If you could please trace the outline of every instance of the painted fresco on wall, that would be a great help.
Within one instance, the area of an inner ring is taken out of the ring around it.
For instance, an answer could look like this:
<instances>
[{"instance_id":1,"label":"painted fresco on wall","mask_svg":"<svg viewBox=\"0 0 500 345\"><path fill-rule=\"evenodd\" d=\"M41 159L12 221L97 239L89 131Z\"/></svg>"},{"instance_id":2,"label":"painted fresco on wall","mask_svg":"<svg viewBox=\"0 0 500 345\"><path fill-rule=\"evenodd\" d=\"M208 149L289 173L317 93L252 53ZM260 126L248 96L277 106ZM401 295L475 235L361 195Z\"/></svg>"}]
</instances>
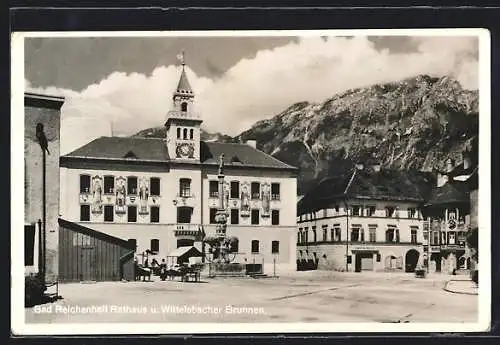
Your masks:
<instances>
[{"instance_id":1,"label":"painted fresco on wall","mask_svg":"<svg viewBox=\"0 0 500 345\"><path fill-rule=\"evenodd\" d=\"M223 208L227 210L229 209L229 204L230 190L230 186L228 182L225 182L224 185L224 203Z\"/></svg>"},{"instance_id":2,"label":"painted fresco on wall","mask_svg":"<svg viewBox=\"0 0 500 345\"><path fill-rule=\"evenodd\" d=\"M242 186L241 199L241 203L240 210L241 216L246 217L244 216L249 216L250 212L250 202L249 187L248 183L245 182Z\"/></svg>"},{"instance_id":3,"label":"painted fresco on wall","mask_svg":"<svg viewBox=\"0 0 500 345\"><path fill-rule=\"evenodd\" d=\"M123 177L118 177L116 180L116 184L115 188L116 192L115 209L116 213L125 213L126 211L126 200L125 202L126 192L125 183L126 179Z\"/></svg>"},{"instance_id":4,"label":"painted fresco on wall","mask_svg":"<svg viewBox=\"0 0 500 345\"><path fill-rule=\"evenodd\" d=\"M267 183L266 183L262 185L262 192L261 196L262 204L262 217L268 217L270 214L270 197L271 189L269 184Z\"/></svg>"},{"instance_id":5,"label":"painted fresco on wall","mask_svg":"<svg viewBox=\"0 0 500 345\"><path fill-rule=\"evenodd\" d=\"M147 214L149 213L148 208L148 203L149 193L148 182L146 178L141 178L140 182L139 193L139 202L140 206L139 211L140 214Z\"/></svg>"},{"instance_id":6,"label":"painted fresco on wall","mask_svg":"<svg viewBox=\"0 0 500 345\"><path fill-rule=\"evenodd\" d=\"M91 210L92 208L92 213L96 213L98 214L102 213L102 179L101 177L96 175L92 179L92 203Z\"/></svg>"}]
</instances>

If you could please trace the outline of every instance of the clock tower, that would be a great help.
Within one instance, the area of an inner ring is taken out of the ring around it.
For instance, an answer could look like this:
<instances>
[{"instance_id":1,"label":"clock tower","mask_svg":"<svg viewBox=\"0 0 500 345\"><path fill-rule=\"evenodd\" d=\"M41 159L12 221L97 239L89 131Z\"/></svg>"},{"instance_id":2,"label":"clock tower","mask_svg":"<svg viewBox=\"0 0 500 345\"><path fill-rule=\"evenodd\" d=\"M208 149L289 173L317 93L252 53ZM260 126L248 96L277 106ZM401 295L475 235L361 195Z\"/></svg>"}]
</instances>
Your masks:
<instances>
[{"instance_id":1,"label":"clock tower","mask_svg":"<svg viewBox=\"0 0 500 345\"><path fill-rule=\"evenodd\" d=\"M173 94L173 102L172 109L168 112L165 123L166 129L166 143L168 150L170 159L176 160L193 161L200 161L200 125L202 121L198 113L194 111L194 95L186 74L184 58L183 53L182 58L182 70L178 84Z\"/></svg>"}]
</instances>

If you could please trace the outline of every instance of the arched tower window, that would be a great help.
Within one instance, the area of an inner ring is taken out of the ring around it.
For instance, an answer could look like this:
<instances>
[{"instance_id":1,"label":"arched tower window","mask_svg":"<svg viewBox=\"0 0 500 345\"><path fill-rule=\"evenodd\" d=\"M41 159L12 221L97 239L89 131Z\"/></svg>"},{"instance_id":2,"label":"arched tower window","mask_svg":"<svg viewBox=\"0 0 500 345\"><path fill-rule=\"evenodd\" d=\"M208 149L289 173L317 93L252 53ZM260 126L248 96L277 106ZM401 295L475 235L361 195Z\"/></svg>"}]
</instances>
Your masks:
<instances>
[{"instance_id":1,"label":"arched tower window","mask_svg":"<svg viewBox=\"0 0 500 345\"><path fill-rule=\"evenodd\" d=\"M181 110L182 112L186 112L187 110L188 105L187 102L182 102L181 105Z\"/></svg>"},{"instance_id":2,"label":"arched tower window","mask_svg":"<svg viewBox=\"0 0 500 345\"><path fill-rule=\"evenodd\" d=\"M183 139L187 139L187 128L184 128L183 131Z\"/></svg>"},{"instance_id":3,"label":"arched tower window","mask_svg":"<svg viewBox=\"0 0 500 345\"><path fill-rule=\"evenodd\" d=\"M190 129L190 133L189 138L192 140L193 139L194 131L193 129Z\"/></svg>"},{"instance_id":4,"label":"arched tower window","mask_svg":"<svg viewBox=\"0 0 500 345\"><path fill-rule=\"evenodd\" d=\"M181 137L181 128L177 128L177 139L180 139Z\"/></svg>"}]
</instances>

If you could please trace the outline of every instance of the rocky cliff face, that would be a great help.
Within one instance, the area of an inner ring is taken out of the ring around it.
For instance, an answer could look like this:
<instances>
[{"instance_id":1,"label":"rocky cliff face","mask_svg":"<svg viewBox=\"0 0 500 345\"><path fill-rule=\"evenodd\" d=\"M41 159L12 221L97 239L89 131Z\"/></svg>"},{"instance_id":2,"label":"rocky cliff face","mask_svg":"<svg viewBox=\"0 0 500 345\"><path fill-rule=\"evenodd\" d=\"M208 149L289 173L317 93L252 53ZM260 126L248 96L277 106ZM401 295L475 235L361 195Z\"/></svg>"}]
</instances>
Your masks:
<instances>
[{"instance_id":1,"label":"rocky cliff face","mask_svg":"<svg viewBox=\"0 0 500 345\"><path fill-rule=\"evenodd\" d=\"M333 174L353 163L374 160L380 162L383 167L406 170L415 169L426 171L445 168L446 161L450 158L457 164L462 160L461 154L467 147L477 154L478 120L478 92L463 90L458 82L447 77L437 78L422 75L399 82L375 85L369 87L350 90L335 96L318 105L306 102L296 103L278 115L268 120L258 122L250 129L240 134L237 139L242 140L255 139L258 143L258 148L288 163L299 167L301 171L299 178L299 193L303 193L311 183L329 174Z\"/></svg>"},{"instance_id":2,"label":"rocky cliff face","mask_svg":"<svg viewBox=\"0 0 500 345\"><path fill-rule=\"evenodd\" d=\"M225 135L203 133L203 140L217 140L222 142L257 140L258 148L289 164L299 167L299 194L303 193L317 180L329 174L334 174L357 162L378 161L383 167L406 170L413 169L426 171L445 168L446 161L450 158L457 164L461 162L461 153L468 147L477 157L478 121L478 92L464 90L457 81L447 77L437 78L421 75L399 82L380 84L346 91L318 104L303 102L297 103L269 120L261 121L234 138ZM165 134L163 128L145 130L136 135L143 136L149 132L154 132L153 136Z\"/></svg>"}]
</instances>

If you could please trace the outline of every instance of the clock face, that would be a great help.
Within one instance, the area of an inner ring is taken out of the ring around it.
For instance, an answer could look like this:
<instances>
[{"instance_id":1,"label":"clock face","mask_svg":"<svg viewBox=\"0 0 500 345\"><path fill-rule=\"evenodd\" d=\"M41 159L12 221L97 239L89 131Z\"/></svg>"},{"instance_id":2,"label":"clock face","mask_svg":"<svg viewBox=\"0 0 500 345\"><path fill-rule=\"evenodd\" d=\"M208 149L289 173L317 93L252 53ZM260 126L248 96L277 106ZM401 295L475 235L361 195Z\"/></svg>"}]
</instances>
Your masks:
<instances>
[{"instance_id":1,"label":"clock face","mask_svg":"<svg viewBox=\"0 0 500 345\"><path fill-rule=\"evenodd\" d=\"M176 154L178 158L193 158L194 154L194 149L193 144L186 143L182 143L177 145Z\"/></svg>"}]
</instances>

